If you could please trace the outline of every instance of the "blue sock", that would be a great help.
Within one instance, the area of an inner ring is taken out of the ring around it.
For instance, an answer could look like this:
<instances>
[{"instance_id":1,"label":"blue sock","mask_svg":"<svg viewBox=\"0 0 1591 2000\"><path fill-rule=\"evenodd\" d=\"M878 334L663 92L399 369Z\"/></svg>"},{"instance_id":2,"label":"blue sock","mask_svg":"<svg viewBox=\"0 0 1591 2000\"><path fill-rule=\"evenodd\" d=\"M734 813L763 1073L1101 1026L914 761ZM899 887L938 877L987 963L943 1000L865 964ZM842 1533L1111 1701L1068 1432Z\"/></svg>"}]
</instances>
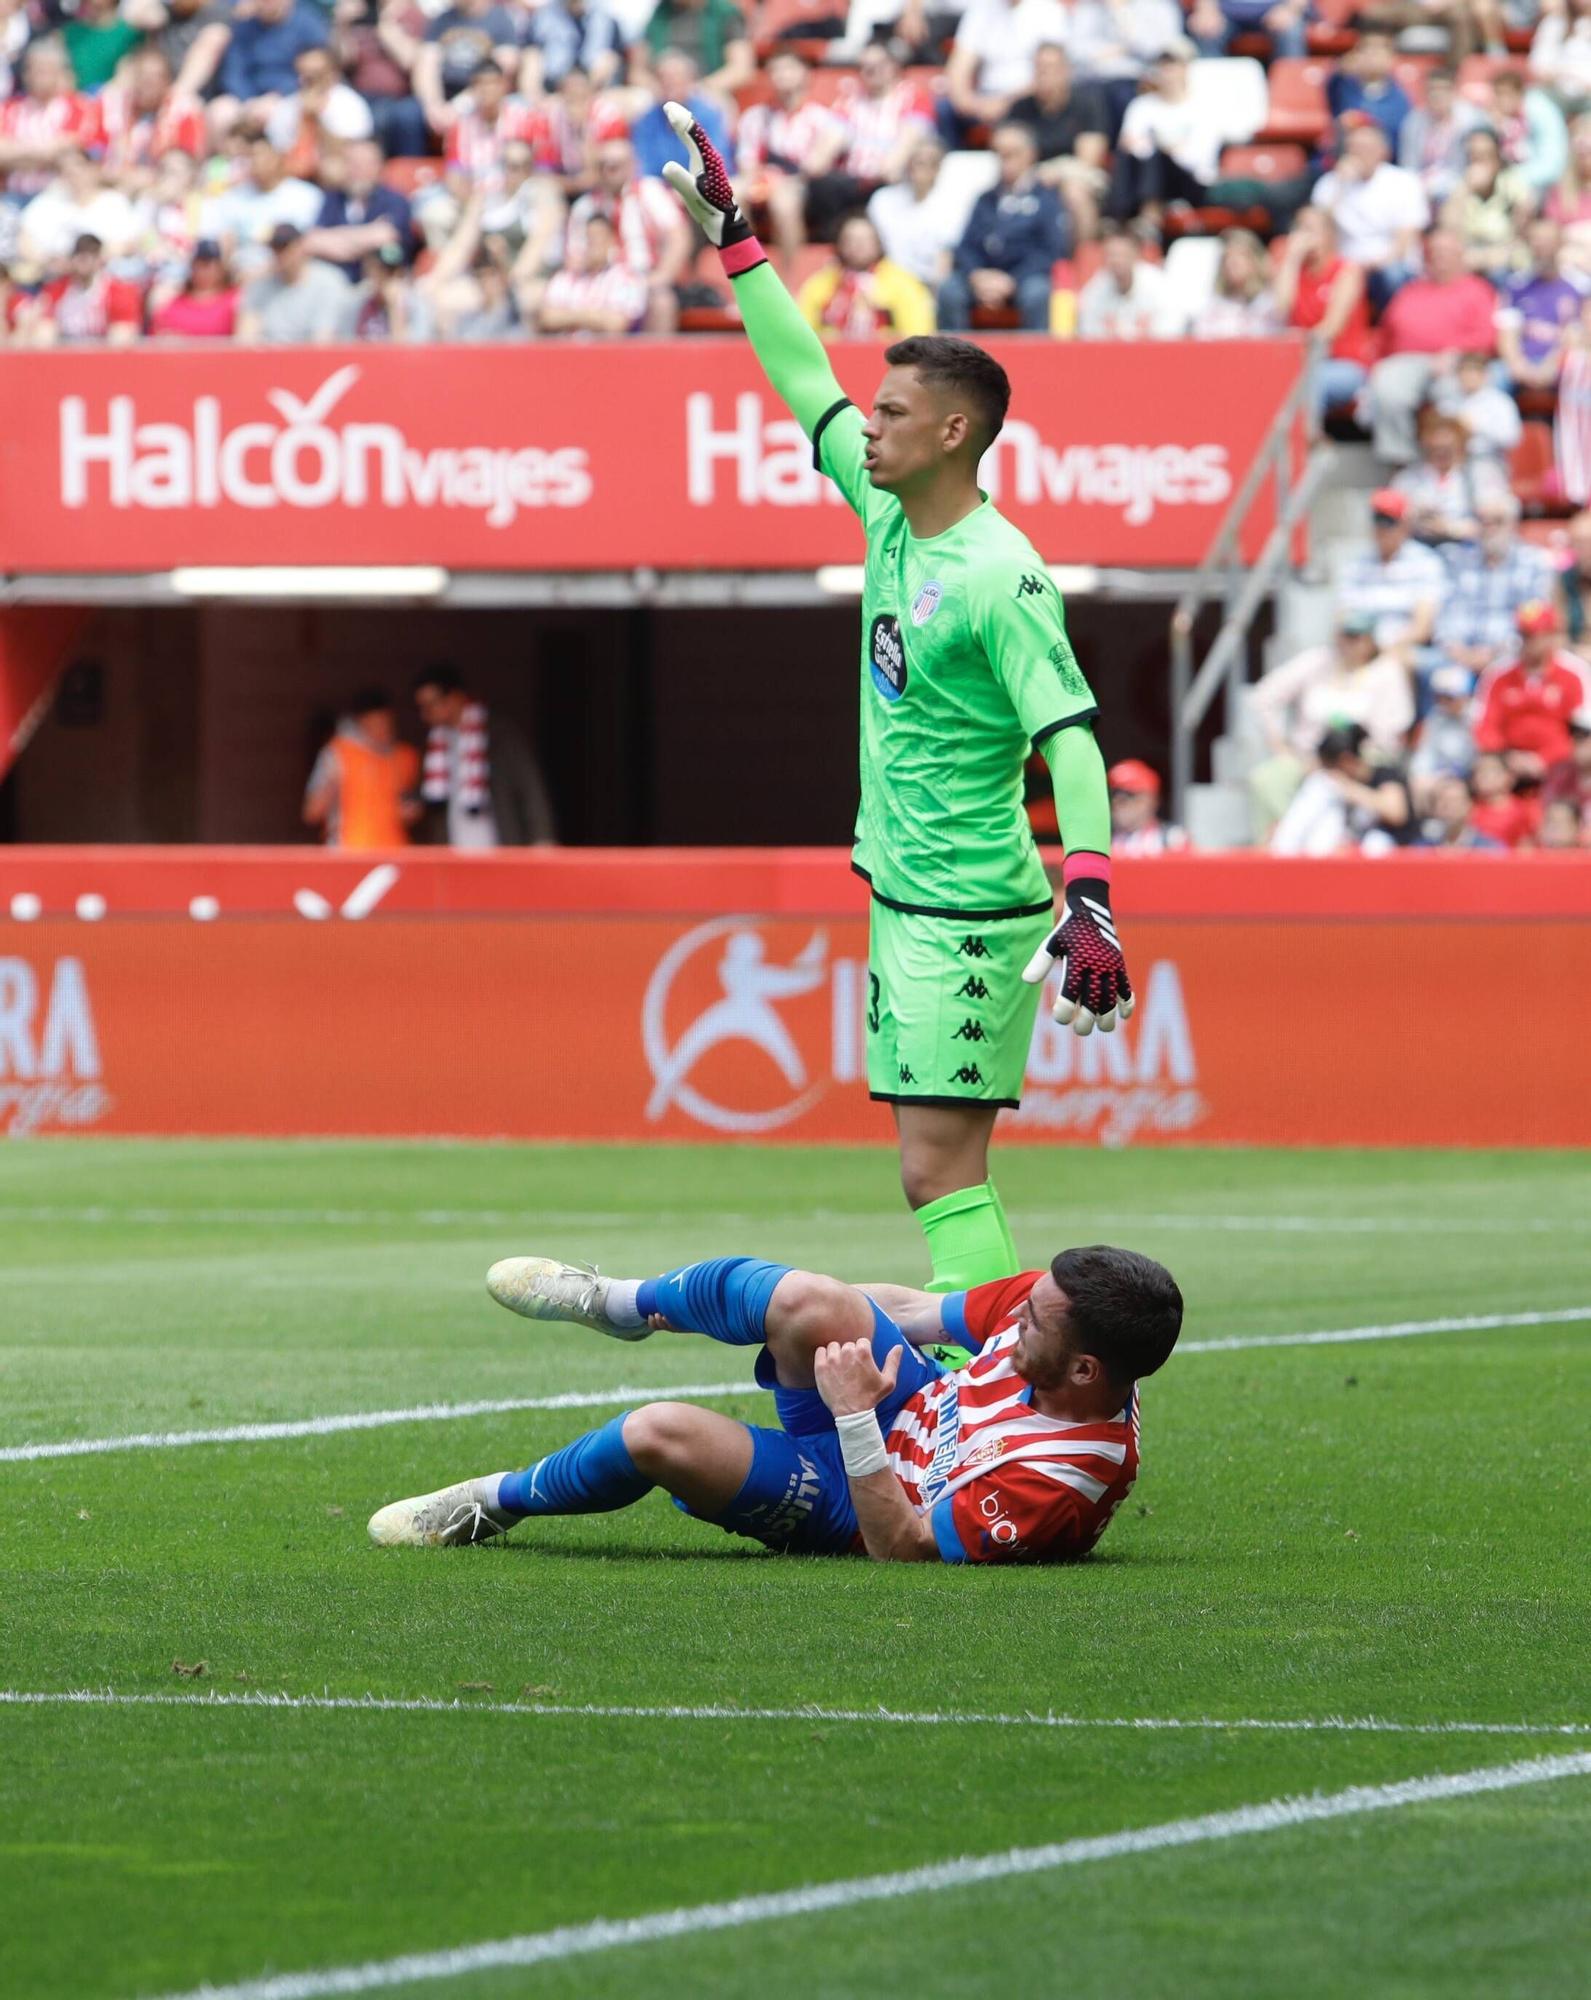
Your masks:
<instances>
[{"instance_id":1,"label":"blue sock","mask_svg":"<svg viewBox=\"0 0 1591 2000\"><path fill-rule=\"evenodd\" d=\"M763 1345L766 1312L774 1289L791 1267L747 1257L727 1257L695 1263L641 1283L635 1304L642 1317L660 1312L676 1329L699 1332L729 1345Z\"/></svg>"},{"instance_id":2,"label":"blue sock","mask_svg":"<svg viewBox=\"0 0 1591 2000\"><path fill-rule=\"evenodd\" d=\"M621 1416L543 1458L523 1472L504 1474L498 1489L498 1506L518 1516L565 1515L618 1510L634 1503L651 1490L653 1482L639 1473L623 1440Z\"/></svg>"}]
</instances>

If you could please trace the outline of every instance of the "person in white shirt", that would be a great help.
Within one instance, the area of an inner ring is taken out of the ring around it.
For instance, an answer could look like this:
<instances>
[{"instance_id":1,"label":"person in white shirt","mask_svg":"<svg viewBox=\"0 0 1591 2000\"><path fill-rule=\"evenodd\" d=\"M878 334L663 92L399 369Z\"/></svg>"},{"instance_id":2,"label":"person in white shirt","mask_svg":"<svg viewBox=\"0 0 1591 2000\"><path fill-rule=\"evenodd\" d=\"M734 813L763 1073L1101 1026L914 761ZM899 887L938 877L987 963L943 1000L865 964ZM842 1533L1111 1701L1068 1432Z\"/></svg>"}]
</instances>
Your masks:
<instances>
[{"instance_id":1,"label":"person in white shirt","mask_svg":"<svg viewBox=\"0 0 1591 2000\"><path fill-rule=\"evenodd\" d=\"M371 138L375 129L368 101L342 80L331 51L324 47L304 49L293 62L300 88L292 95L278 98L266 120L267 135L280 152L290 156L309 123L317 137L313 147L318 160L323 140L346 142Z\"/></svg>"},{"instance_id":2,"label":"person in white shirt","mask_svg":"<svg viewBox=\"0 0 1591 2000\"><path fill-rule=\"evenodd\" d=\"M224 245L236 274L245 279L261 275L272 267L269 238L279 225L286 224L303 233L316 227L324 199L320 187L287 174L282 154L262 132L251 140L247 149L248 170L245 178L205 204L200 219L200 235Z\"/></svg>"},{"instance_id":3,"label":"person in white shirt","mask_svg":"<svg viewBox=\"0 0 1591 2000\"><path fill-rule=\"evenodd\" d=\"M1119 136L1109 206L1112 213L1125 219L1178 202L1200 205L1218 174L1223 138L1220 107L1209 94L1196 100L1190 89L1190 65L1195 53L1192 43L1180 38L1154 65L1147 90L1133 99L1126 111Z\"/></svg>"},{"instance_id":4,"label":"person in white shirt","mask_svg":"<svg viewBox=\"0 0 1591 2000\"><path fill-rule=\"evenodd\" d=\"M1336 166L1317 183L1311 201L1334 217L1342 256L1367 270L1370 295L1377 306L1383 306L1400 285L1419 271L1419 238L1432 221L1429 200L1417 175L1391 164L1385 131L1365 112L1347 112L1339 122L1341 149Z\"/></svg>"},{"instance_id":5,"label":"person in white shirt","mask_svg":"<svg viewBox=\"0 0 1591 2000\"><path fill-rule=\"evenodd\" d=\"M1045 43L1065 44L1069 18L1062 0L971 0L961 20L945 70L946 96L957 119L967 124L992 124L1004 118L1015 100L1032 89L1035 53Z\"/></svg>"},{"instance_id":6,"label":"person in white shirt","mask_svg":"<svg viewBox=\"0 0 1591 2000\"><path fill-rule=\"evenodd\" d=\"M1108 226L1102 238L1102 267L1083 288L1078 301L1077 335L1084 339L1178 338L1183 332L1183 315L1162 269L1143 261L1138 239L1126 226Z\"/></svg>"},{"instance_id":7,"label":"person in white shirt","mask_svg":"<svg viewBox=\"0 0 1591 2000\"><path fill-rule=\"evenodd\" d=\"M1529 58L1530 73L1539 84L1552 91L1564 108L1572 114L1591 101L1591 5L1585 0L1543 0L1540 24L1532 40Z\"/></svg>"},{"instance_id":8,"label":"person in white shirt","mask_svg":"<svg viewBox=\"0 0 1591 2000\"><path fill-rule=\"evenodd\" d=\"M937 138L921 138L908 156L905 181L880 187L869 200L867 212L883 244L885 256L931 289L937 288L949 269L950 258L961 232L961 219L954 204L937 193L945 149Z\"/></svg>"},{"instance_id":9,"label":"person in white shirt","mask_svg":"<svg viewBox=\"0 0 1591 2000\"><path fill-rule=\"evenodd\" d=\"M65 263L80 236L91 235L98 239L109 259L115 260L130 248L139 234L139 216L134 204L120 190L105 186L99 166L79 150L62 154L57 178L23 207L19 223L19 247L23 258L46 267Z\"/></svg>"}]
</instances>

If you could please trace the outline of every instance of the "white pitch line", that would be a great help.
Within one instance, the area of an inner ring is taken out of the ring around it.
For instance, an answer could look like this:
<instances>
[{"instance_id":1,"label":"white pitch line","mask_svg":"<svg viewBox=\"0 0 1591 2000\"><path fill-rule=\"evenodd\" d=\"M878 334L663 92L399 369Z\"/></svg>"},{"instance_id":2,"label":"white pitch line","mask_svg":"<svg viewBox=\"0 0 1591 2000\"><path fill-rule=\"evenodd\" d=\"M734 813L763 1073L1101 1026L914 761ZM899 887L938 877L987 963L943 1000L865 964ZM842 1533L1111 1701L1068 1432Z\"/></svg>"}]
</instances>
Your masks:
<instances>
[{"instance_id":1,"label":"white pitch line","mask_svg":"<svg viewBox=\"0 0 1591 2000\"><path fill-rule=\"evenodd\" d=\"M1159 1824L976 1857L961 1857L918 1868L679 1908L625 1920L606 1919L476 1944L309 1972L270 1975L223 1985L206 1985L167 2000L320 2000L320 1996L349 1995L507 1968L523 1968L629 1946L657 1943L1033 1875L1116 1858L1289 1831L1296 1827L1459 1799L1591 1775L1591 1752L1555 1756L1314 1796L1283 1798Z\"/></svg>"},{"instance_id":2,"label":"white pitch line","mask_svg":"<svg viewBox=\"0 0 1591 2000\"><path fill-rule=\"evenodd\" d=\"M260 1709L282 1712L383 1713L661 1721L746 1721L939 1727L952 1726L1153 1732L1347 1733L1428 1736L1591 1736L1591 1723L1403 1722L1373 1717L1278 1718L1160 1717L1092 1717L1067 1714L847 1709L816 1705L753 1708L728 1705L573 1704L549 1702L470 1702L452 1698L302 1695L256 1691L210 1690L189 1694L84 1689L65 1691L0 1690L0 1707L120 1707Z\"/></svg>"},{"instance_id":3,"label":"white pitch line","mask_svg":"<svg viewBox=\"0 0 1591 2000\"><path fill-rule=\"evenodd\" d=\"M325 1436L412 1423L433 1422L528 1411L632 1406L655 1399L710 1400L762 1394L754 1382L737 1383L671 1384L566 1393L550 1397L490 1399L270 1422L244 1423L214 1429L132 1434L100 1438L36 1442L0 1447L0 1464L105 1454L136 1449L162 1449ZM1454 1317L1352 1328L1179 1343L1177 1353L1185 1355L1283 1347L1344 1344L1406 1338L1425 1334L1538 1327L1591 1321L1591 1304L1551 1311Z\"/></svg>"}]
</instances>

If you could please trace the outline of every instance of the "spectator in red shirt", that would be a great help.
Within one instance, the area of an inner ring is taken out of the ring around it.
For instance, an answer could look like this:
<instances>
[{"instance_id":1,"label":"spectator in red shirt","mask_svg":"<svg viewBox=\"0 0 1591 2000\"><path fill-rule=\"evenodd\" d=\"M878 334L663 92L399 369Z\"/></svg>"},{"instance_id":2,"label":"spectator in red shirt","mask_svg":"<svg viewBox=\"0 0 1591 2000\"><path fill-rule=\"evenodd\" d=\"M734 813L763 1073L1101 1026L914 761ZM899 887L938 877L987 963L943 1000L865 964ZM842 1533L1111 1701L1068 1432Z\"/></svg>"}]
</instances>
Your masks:
<instances>
[{"instance_id":1,"label":"spectator in red shirt","mask_svg":"<svg viewBox=\"0 0 1591 2000\"><path fill-rule=\"evenodd\" d=\"M149 329L154 337L230 339L235 335L240 296L219 243L206 238L195 245L184 288L155 308Z\"/></svg>"},{"instance_id":2,"label":"spectator in red shirt","mask_svg":"<svg viewBox=\"0 0 1591 2000\"><path fill-rule=\"evenodd\" d=\"M135 193L153 184L155 167L167 151L179 150L200 161L206 157L208 145L203 109L197 100L176 95L169 63L158 48L146 47L132 54L97 99L105 138L104 168L122 192Z\"/></svg>"},{"instance_id":3,"label":"spectator in red shirt","mask_svg":"<svg viewBox=\"0 0 1591 2000\"><path fill-rule=\"evenodd\" d=\"M12 201L32 197L51 182L64 153L98 147L101 137L100 116L95 102L75 89L72 69L59 40L44 37L29 44L21 65L23 92L0 104L0 172Z\"/></svg>"},{"instance_id":4,"label":"spectator in red shirt","mask_svg":"<svg viewBox=\"0 0 1591 2000\"><path fill-rule=\"evenodd\" d=\"M143 298L138 286L112 278L106 273L103 247L97 237L85 234L76 240L67 263L67 274L44 286L39 296L43 312L34 337L39 345L102 341L114 346L128 346L139 340L143 325Z\"/></svg>"},{"instance_id":5,"label":"spectator in red shirt","mask_svg":"<svg viewBox=\"0 0 1591 2000\"><path fill-rule=\"evenodd\" d=\"M1375 351L1363 270L1341 255L1335 221L1328 212L1309 204L1298 212L1274 278L1274 296L1287 326L1312 334L1320 349L1315 375L1316 425L1330 407L1352 402L1366 382Z\"/></svg>"},{"instance_id":6,"label":"spectator in red shirt","mask_svg":"<svg viewBox=\"0 0 1591 2000\"><path fill-rule=\"evenodd\" d=\"M1469 814L1469 824L1477 834L1512 849L1531 845L1541 818L1539 794L1520 795L1505 759L1489 752L1476 757L1470 781L1474 802Z\"/></svg>"},{"instance_id":7,"label":"spectator in red shirt","mask_svg":"<svg viewBox=\"0 0 1591 2000\"><path fill-rule=\"evenodd\" d=\"M1436 228L1425 237L1425 275L1402 286L1386 308L1381 325L1383 357L1372 370L1370 384L1374 444L1379 457L1401 466L1416 456L1415 419L1437 376L1450 373L1463 352L1494 353L1497 292L1481 277L1466 269L1463 239L1452 229Z\"/></svg>"},{"instance_id":8,"label":"spectator in red shirt","mask_svg":"<svg viewBox=\"0 0 1591 2000\"><path fill-rule=\"evenodd\" d=\"M1520 608L1517 621L1521 639L1520 656L1512 664L1494 669L1483 678L1477 696L1476 745L1482 751L1502 754L1516 777L1540 779L1548 767L1571 757L1570 717L1591 703L1591 676L1582 660L1561 648L1562 624L1556 605L1539 599Z\"/></svg>"}]
</instances>

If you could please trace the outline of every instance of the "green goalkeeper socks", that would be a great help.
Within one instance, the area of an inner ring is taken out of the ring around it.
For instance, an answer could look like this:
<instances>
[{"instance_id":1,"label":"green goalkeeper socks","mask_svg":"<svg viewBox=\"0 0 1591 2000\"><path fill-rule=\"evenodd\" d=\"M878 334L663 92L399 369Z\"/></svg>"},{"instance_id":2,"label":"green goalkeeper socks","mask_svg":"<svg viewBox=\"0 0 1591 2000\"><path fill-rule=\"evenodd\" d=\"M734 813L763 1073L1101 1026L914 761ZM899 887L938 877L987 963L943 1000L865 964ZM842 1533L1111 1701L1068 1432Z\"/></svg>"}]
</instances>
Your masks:
<instances>
[{"instance_id":1,"label":"green goalkeeper socks","mask_svg":"<svg viewBox=\"0 0 1591 2000\"><path fill-rule=\"evenodd\" d=\"M936 1293L954 1292L1017 1273L1019 1260L997 1191L991 1182L951 1192L916 1211L929 1246L933 1275L927 1290Z\"/></svg>"}]
</instances>

